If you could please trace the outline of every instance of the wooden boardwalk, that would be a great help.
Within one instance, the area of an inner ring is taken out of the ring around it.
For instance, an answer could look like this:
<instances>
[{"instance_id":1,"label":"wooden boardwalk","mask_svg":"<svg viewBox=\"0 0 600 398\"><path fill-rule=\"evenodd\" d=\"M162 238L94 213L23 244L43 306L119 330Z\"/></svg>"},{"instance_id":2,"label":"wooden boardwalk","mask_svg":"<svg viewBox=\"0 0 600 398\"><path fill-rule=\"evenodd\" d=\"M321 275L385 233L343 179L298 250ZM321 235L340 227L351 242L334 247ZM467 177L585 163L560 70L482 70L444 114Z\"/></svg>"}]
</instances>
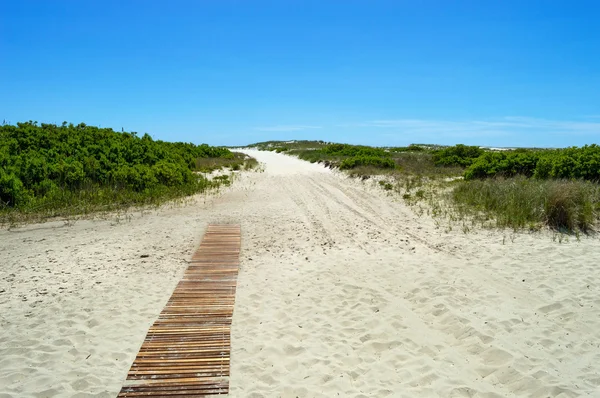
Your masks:
<instances>
[{"instance_id":1,"label":"wooden boardwalk","mask_svg":"<svg viewBox=\"0 0 600 398\"><path fill-rule=\"evenodd\" d=\"M118 397L199 397L213 395L227 394L229 389L230 349L230 329L234 305L241 239L239 225L209 225L199 248L193 256L188 268L156 322L151 327L130 370Z\"/></svg>"}]
</instances>

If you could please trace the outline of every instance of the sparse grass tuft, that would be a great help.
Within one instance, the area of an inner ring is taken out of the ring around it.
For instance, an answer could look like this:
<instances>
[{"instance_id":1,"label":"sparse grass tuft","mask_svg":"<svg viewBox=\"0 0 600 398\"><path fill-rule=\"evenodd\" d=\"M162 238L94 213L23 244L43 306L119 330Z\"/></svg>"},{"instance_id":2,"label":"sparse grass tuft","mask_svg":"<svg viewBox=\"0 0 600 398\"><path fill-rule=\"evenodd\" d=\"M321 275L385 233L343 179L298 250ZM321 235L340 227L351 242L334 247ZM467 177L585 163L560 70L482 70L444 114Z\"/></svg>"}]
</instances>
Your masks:
<instances>
[{"instance_id":1,"label":"sparse grass tuft","mask_svg":"<svg viewBox=\"0 0 600 398\"><path fill-rule=\"evenodd\" d=\"M394 187L392 184L386 181L381 180L380 179L379 184L383 189L387 191L391 191Z\"/></svg>"}]
</instances>

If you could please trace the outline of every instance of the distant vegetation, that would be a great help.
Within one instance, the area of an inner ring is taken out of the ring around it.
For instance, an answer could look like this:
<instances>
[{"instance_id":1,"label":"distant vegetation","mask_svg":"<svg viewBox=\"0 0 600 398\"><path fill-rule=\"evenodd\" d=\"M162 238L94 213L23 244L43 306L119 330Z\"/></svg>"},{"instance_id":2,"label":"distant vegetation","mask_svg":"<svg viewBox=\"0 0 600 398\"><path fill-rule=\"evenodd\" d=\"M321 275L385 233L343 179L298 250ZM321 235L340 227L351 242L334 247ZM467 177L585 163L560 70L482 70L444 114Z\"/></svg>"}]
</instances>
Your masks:
<instances>
[{"instance_id":1,"label":"distant vegetation","mask_svg":"<svg viewBox=\"0 0 600 398\"><path fill-rule=\"evenodd\" d=\"M502 176L507 177L519 175L541 179L582 179L596 182L600 180L600 146L594 144L579 148L575 147L563 149L547 150L518 150L503 152L488 152L483 154L465 171L465 178L470 179Z\"/></svg>"},{"instance_id":2,"label":"distant vegetation","mask_svg":"<svg viewBox=\"0 0 600 398\"><path fill-rule=\"evenodd\" d=\"M219 183L206 179L195 171L207 171L224 166L236 168L246 167L247 161L244 155L231 153L228 149L188 143L173 143L155 140L145 133L141 138L136 133L116 132L109 128L101 128L80 124L76 125L64 123L60 125L27 122L0 126L0 221L10 215L21 214L42 214L46 216L60 215L66 212L79 213L101 209L115 209L134 204L155 204L165 200L200 192Z\"/></svg>"},{"instance_id":3,"label":"distant vegetation","mask_svg":"<svg viewBox=\"0 0 600 398\"><path fill-rule=\"evenodd\" d=\"M456 166L465 167L469 166L479 157L484 153L484 150L476 146L468 146L460 144L458 145L441 149L434 152L432 159L435 164L439 166Z\"/></svg>"},{"instance_id":4,"label":"distant vegetation","mask_svg":"<svg viewBox=\"0 0 600 398\"><path fill-rule=\"evenodd\" d=\"M298 151L298 156L302 159L313 162L318 161L328 161L331 167L338 167L342 170L347 170L354 169L358 167L373 167L377 169L394 169L396 166L395 162L390 158L390 153L380 148L342 144L328 144L319 149Z\"/></svg>"},{"instance_id":5,"label":"distant vegetation","mask_svg":"<svg viewBox=\"0 0 600 398\"><path fill-rule=\"evenodd\" d=\"M261 142L249 145L248 147L257 149L262 150L269 150L274 151L277 149L281 149L285 148L286 150L290 149L317 149L321 147L326 145L327 143L323 141L318 141L299 140L295 141L269 141Z\"/></svg>"},{"instance_id":6,"label":"distant vegetation","mask_svg":"<svg viewBox=\"0 0 600 398\"><path fill-rule=\"evenodd\" d=\"M543 224L562 231L590 231L598 223L600 212L600 146L594 145L561 149L530 149L492 150L475 146L457 145L448 147L425 144L412 144L406 147L377 148L319 141L293 141L284 143L273 141L255 145L260 149L289 153L307 161L321 163L328 167L347 171L350 175L364 179L375 177L379 179L379 185L388 191L397 191L409 203L424 211L421 204L429 204L429 213L436 217L443 215L456 221L460 219L464 223L467 218L489 226L491 220L495 226L501 227L538 229Z\"/></svg>"}]
</instances>

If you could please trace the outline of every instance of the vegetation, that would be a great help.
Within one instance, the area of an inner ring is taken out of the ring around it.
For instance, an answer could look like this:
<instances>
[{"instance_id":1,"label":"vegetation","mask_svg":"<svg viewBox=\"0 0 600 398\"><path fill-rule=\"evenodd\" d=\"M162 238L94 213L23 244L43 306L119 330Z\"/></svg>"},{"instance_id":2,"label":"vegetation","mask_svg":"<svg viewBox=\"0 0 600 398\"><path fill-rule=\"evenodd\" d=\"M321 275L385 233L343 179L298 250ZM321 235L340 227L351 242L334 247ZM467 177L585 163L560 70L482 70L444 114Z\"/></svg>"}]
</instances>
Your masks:
<instances>
[{"instance_id":1,"label":"vegetation","mask_svg":"<svg viewBox=\"0 0 600 398\"><path fill-rule=\"evenodd\" d=\"M518 228L540 224L544 224L556 229L572 231L579 230L587 232L597 223L600 212L600 147L596 145L550 150L531 150L523 149L499 152L485 152L474 161L465 171L464 176L466 181L456 187L452 197L455 204L464 208L465 204L475 211L483 212L494 218L499 226L507 226Z\"/></svg>"},{"instance_id":2,"label":"vegetation","mask_svg":"<svg viewBox=\"0 0 600 398\"><path fill-rule=\"evenodd\" d=\"M310 150L305 150L298 153L300 158L311 161L315 160L319 161L326 159L330 165L333 163L333 167L338 167L342 170L354 169L361 166L370 166L379 169L394 169L396 166L395 162L390 158L390 153L380 148L376 148L344 144L328 144L320 149Z\"/></svg>"},{"instance_id":3,"label":"vegetation","mask_svg":"<svg viewBox=\"0 0 600 398\"><path fill-rule=\"evenodd\" d=\"M317 141L297 140L295 141L289 141L285 142L281 141L271 141L261 142L249 145L247 147L268 151L275 151L279 150L279 152L289 150L318 149L328 144L323 141Z\"/></svg>"},{"instance_id":4,"label":"vegetation","mask_svg":"<svg viewBox=\"0 0 600 398\"><path fill-rule=\"evenodd\" d=\"M372 166L376 168L385 169L393 169L396 167L396 163L392 159L388 157L375 156L369 155L362 155L360 156L353 156L345 159L341 162L339 166L340 170L344 170L353 169L360 166Z\"/></svg>"},{"instance_id":5,"label":"vegetation","mask_svg":"<svg viewBox=\"0 0 600 398\"><path fill-rule=\"evenodd\" d=\"M531 179L520 176L507 179L502 178L481 180L467 181L458 184L451 194L454 204L460 208L460 212L495 220L496 226L502 227L535 229L544 224L559 230L566 230L570 231L579 230L586 232L592 229L598 218L597 214L600 209L600 185L578 180L543 180Z\"/></svg>"},{"instance_id":6,"label":"vegetation","mask_svg":"<svg viewBox=\"0 0 600 398\"><path fill-rule=\"evenodd\" d=\"M345 144L329 144L322 148L321 151L326 154L331 156L346 157L356 157L365 156L380 157L385 158L391 155L382 148L375 148L366 146L362 146Z\"/></svg>"},{"instance_id":7,"label":"vegetation","mask_svg":"<svg viewBox=\"0 0 600 398\"><path fill-rule=\"evenodd\" d=\"M464 167L469 166L479 157L484 153L484 150L476 146L469 146L458 144L458 145L442 149L435 151L432 158L434 163L439 166L459 166Z\"/></svg>"},{"instance_id":8,"label":"vegetation","mask_svg":"<svg viewBox=\"0 0 600 398\"><path fill-rule=\"evenodd\" d=\"M579 148L575 147L563 149L549 150L518 150L502 152L488 152L479 157L465 172L465 179L485 178L502 176L507 177L519 175L541 179L579 179L593 181L600 181L600 146L594 144Z\"/></svg>"},{"instance_id":9,"label":"vegetation","mask_svg":"<svg viewBox=\"0 0 600 398\"><path fill-rule=\"evenodd\" d=\"M387 149L391 152L420 152L427 151L428 147L429 146L423 145L412 144L406 147L392 147Z\"/></svg>"},{"instance_id":10,"label":"vegetation","mask_svg":"<svg viewBox=\"0 0 600 398\"><path fill-rule=\"evenodd\" d=\"M460 175L465 169L459 166L438 166L433 161L433 154L443 147L426 144L412 144L406 147L375 148L366 146L330 143L322 141L290 141L286 142L270 141L269 142L254 144L249 146L265 150L287 153L313 163L321 163L328 167L348 171L350 175L364 178L375 175L415 175L430 178L448 177Z\"/></svg>"},{"instance_id":11,"label":"vegetation","mask_svg":"<svg viewBox=\"0 0 600 398\"><path fill-rule=\"evenodd\" d=\"M76 125L64 123L60 125L27 122L0 126L0 223L10 216L32 214L51 216L92 211L100 209L109 210L136 204L156 204L166 200L200 192L220 183L208 180L195 171L207 171L227 165L240 168L246 161L242 154L236 155L227 149L188 143L171 143L152 139L148 134L138 137L137 133L116 132L111 129L88 126L83 123Z\"/></svg>"},{"instance_id":12,"label":"vegetation","mask_svg":"<svg viewBox=\"0 0 600 398\"><path fill-rule=\"evenodd\" d=\"M495 151L474 146L459 145L448 147L423 144L415 144L405 147L377 148L344 144L325 143L321 141L301 141L282 143L271 141L265 149L296 155L302 159L346 171L352 176L364 179L377 177L378 183L384 190L400 194L408 203L417 207L419 212L426 211L421 205L426 205L431 215L465 223L467 219L485 226L537 229L544 225L563 231L591 231L597 223L600 212L600 147L596 145L551 150L543 149L520 149Z\"/></svg>"},{"instance_id":13,"label":"vegetation","mask_svg":"<svg viewBox=\"0 0 600 398\"><path fill-rule=\"evenodd\" d=\"M247 155L237 152L231 152L232 156L216 157L207 157L197 158L195 161L195 170L200 172L209 173L215 170L226 168L230 168L235 171L242 170L248 170L255 169L258 165L256 159L248 157Z\"/></svg>"}]
</instances>

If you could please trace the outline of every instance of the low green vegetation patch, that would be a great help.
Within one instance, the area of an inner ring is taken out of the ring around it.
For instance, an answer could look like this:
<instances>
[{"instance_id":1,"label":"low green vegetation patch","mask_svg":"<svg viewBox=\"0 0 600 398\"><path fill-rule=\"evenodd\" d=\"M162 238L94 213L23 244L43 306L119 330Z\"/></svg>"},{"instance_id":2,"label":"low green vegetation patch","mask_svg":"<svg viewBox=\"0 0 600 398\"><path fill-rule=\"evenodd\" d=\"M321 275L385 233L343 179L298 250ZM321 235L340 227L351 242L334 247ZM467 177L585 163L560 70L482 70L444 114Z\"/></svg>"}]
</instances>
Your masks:
<instances>
[{"instance_id":1,"label":"low green vegetation patch","mask_svg":"<svg viewBox=\"0 0 600 398\"><path fill-rule=\"evenodd\" d=\"M433 157L433 162L439 166L458 166L465 167L469 166L484 153L484 150L476 146L468 146L459 144L454 146L441 149L434 152Z\"/></svg>"},{"instance_id":2,"label":"low green vegetation patch","mask_svg":"<svg viewBox=\"0 0 600 398\"><path fill-rule=\"evenodd\" d=\"M594 144L581 147L574 147L562 149L546 150L528 150L524 149L500 152L486 152L476 159L465 172L465 179L487 178L501 176L507 177L519 175L541 179L580 179L594 181L600 181L600 146Z\"/></svg>"},{"instance_id":3,"label":"low green vegetation patch","mask_svg":"<svg viewBox=\"0 0 600 398\"><path fill-rule=\"evenodd\" d=\"M224 148L186 143L173 143L155 140L145 133L141 138L136 133L116 132L111 129L88 126L83 123L76 125L64 123L60 125L27 122L0 126L0 223L8 217L34 215L51 217L67 214L78 214L98 210L111 210L137 204L157 204L163 201L200 192L219 183L206 179L195 171L207 171L227 165L234 168L245 166L247 159Z\"/></svg>"},{"instance_id":4,"label":"low green vegetation patch","mask_svg":"<svg viewBox=\"0 0 600 398\"><path fill-rule=\"evenodd\" d=\"M392 159L388 157L381 157L369 155L360 155L358 156L353 156L345 159L341 162L339 166L340 170L344 170L353 169L360 166L371 166L376 168L387 169L393 169L396 167L396 163Z\"/></svg>"},{"instance_id":5,"label":"low green vegetation patch","mask_svg":"<svg viewBox=\"0 0 600 398\"><path fill-rule=\"evenodd\" d=\"M318 149L328 144L324 141L296 140L291 141L266 141L248 145L249 148L255 148L260 150L271 151L283 152L289 150Z\"/></svg>"},{"instance_id":6,"label":"low green vegetation patch","mask_svg":"<svg viewBox=\"0 0 600 398\"><path fill-rule=\"evenodd\" d=\"M428 147L424 145L412 144L408 145L410 146L404 147L392 147L387 149L391 152L423 152L428 151Z\"/></svg>"},{"instance_id":7,"label":"low green vegetation patch","mask_svg":"<svg viewBox=\"0 0 600 398\"><path fill-rule=\"evenodd\" d=\"M346 144L329 144L321 149L322 152L328 155L339 157L355 157L366 156L373 157L388 158L391 156L390 153L381 148L377 148L365 146L352 145Z\"/></svg>"},{"instance_id":8,"label":"low green vegetation patch","mask_svg":"<svg viewBox=\"0 0 600 398\"><path fill-rule=\"evenodd\" d=\"M396 168L396 164L391 157L391 153L381 148L344 144L328 144L317 149L308 149L288 152L296 155L300 158L312 162L323 162L330 167L339 167L340 170L349 170L361 167L367 167L375 169L392 169Z\"/></svg>"}]
</instances>

